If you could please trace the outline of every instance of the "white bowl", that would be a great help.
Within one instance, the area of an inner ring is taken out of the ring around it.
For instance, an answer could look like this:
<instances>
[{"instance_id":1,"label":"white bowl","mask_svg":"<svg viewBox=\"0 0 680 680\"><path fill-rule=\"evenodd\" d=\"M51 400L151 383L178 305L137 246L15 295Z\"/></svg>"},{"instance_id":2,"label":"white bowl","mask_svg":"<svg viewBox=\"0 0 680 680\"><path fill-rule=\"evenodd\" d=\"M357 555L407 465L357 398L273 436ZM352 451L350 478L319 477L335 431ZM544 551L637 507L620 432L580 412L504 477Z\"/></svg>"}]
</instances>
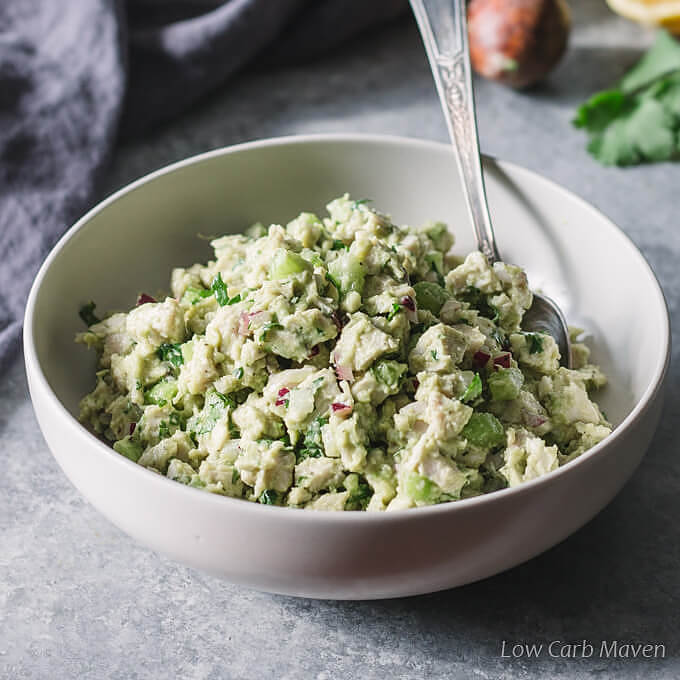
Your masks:
<instances>
[{"instance_id":1,"label":"white bowl","mask_svg":"<svg viewBox=\"0 0 680 680\"><path fill-rule=\"evenodd\" d=\"M386 137L328 135L268 140L232 147L194 157L148 175L104 201L75 224L50 253L33 284L25 315L25 357L31 395L41 430L61 468L85 497L117 526L141 542L184 563L256 589L302 596L344 599L382 598L431 592L481 579L521 563L558 543L589 520L613 498L641 460L658 421L669 354L669 322L663 294L649 266L628 238L599 212L564 189L528 171L504 162L486 161L487 186L501 251L507 260L526 266L532 283L556 299L571 321L593 333L593 356L610 377L610 386L597 398L617 428L609 438L573 462L533 482L481 497L425 508L380 514L312 512L259 505L214 495L178 484L132 463L95 438L76 421L78 400L93 387L94 355L72 341L81 324L77 312L83 303L93 298L101 310L130 307L138 292L167 288L171 267L210 259L209 247L196 235L238 232L254 221L285 222L302 210L321 211L328 200L347 191L392 214L396 222L419 223L431 218L446 220L456 234L461 254L474 248L452 150L437 143Z\"/></svg>"}]
</instances>

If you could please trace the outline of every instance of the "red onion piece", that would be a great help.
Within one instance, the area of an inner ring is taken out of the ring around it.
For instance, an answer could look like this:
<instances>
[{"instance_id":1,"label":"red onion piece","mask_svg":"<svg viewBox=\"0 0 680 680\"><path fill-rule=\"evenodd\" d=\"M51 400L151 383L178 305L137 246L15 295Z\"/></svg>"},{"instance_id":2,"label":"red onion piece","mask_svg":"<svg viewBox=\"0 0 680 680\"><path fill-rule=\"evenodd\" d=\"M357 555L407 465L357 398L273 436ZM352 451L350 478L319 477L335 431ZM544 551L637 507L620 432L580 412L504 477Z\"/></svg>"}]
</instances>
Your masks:
<instances>
[{"instance_id":1,"label":"red onion piece","mask_svg":"<svg viewBox=\"0 0 680 680\"><path fill-rule=\"evenodd\" d=\"M511 353L507 352L497 355L493 360L494 367L510 368L511 364Z\"/></svg>"},{"instance_id":2,"label":"red onion piece","mask_svg":"<svg viewBox=\"0 0 680 680\"><path fill-rule=\"evenodd\" d=\"M350 405L342 403L332 403L331 406L333 412L343 411L348 409L351 410L352 408Z\"/></svg>"},{"instance_id":3,"label":"red onion piece","mask_svg":"<svg viewBox=\"0 0 680 680\"><path fill-rule=\"evenodd\" d=\"M278 395L280 397L282 397L289 393L290 390L288 388L284 387L280 389L279 388Z\"/></svg>"},{"instance_id":4,"label":"red onion piece","mask_svg":"<svg viewBox=\"0 0 680 680\"><path fill-rule=\"evenodd\" d=\"M129 426L129 435L132 436L136 428L137 423L133 422L131 422Z\"/></svg>"},{"instance_id":5,"label":"red onion piece","mask_svg":"<svg viewBox=\"0 0 680 680\"><path fill-rule=\"evenodd\" d=\"M522 411L522 420L525 425L531 428L535 428L539 427L545 423L547 419L543 416L539 414L528 412L530 411Z\"/></svg>"},{"instance_id":6,"label":"red onion piece","mask_svg":"<svg viewBox=\"0 0 680 680\"><path fill-rule=\"evenodd\" d=\"M350 382L354 380L353 372L350 366L340 364L336 364L335 369L339 380L344 380Z\"/></svg>"},{"instance_id":7,"label":"red onion piece","mask_svg":"<svg viewBox=\"0 0 680 680\"><path fill-rule=\"evenodd\" d=\"M156 299L149 295L145 293L143 293L139 295L139 296L136 303L136 306L140 306L147 303L157 303Z\"/></svg>"},{"instance_id":8,"label":"red onion piece","mask_svg":"<svg viewBox=\"0 0 680 680\"><path fill-rule=\"evenodd\" d=\"M491 355L483 350L478 350L473 356L473 362L476 366L481 367L485 366L491 357Z\"/></svg>"},{"instance_id":9,"label":"red onion piece","mask_svg":"<svg viewBox=\"0 0 680 680\"><path fill-rule=\"evenodd\" d=\"M316 345L312 347L308 356L308 358L311 358L318 355L319 353L319 347L320 346Z\"/></svg>"},{"instance_id":10,"label":"red onion piece","mask_svg":"<svg viewBox=\"0 0 680 680\"><path fill-rule=\"evenodd\" d=\"M275 403L276 406L279 406L284 405L288 403L288 400L284 398L278 398Z\"/></svg>"},{"instance_id":11,"label":"red onion piece","mask_svg":"<svg viewBox=\"0 0 680 680\"><path fill-rule=\"evenodd\" d=\"M400 299L400 304L408 310L414 312L416 311L416 306L414 300L409 296L405 296Z\"/></svg>"},{"instance_id":12,"label":"red onion piece","mask_svg":"<svg viewBox=\"0 0 680 680\"><path fill-rule=\"evenodd\" d=\"M238 334L245 337L245 336L249 335L250 331L249 327L250 321L253 317L261 313L262 312L256 311L258 312L249 312L251 313L242 312L239 317Z\"/></svg>"}]
</instances>

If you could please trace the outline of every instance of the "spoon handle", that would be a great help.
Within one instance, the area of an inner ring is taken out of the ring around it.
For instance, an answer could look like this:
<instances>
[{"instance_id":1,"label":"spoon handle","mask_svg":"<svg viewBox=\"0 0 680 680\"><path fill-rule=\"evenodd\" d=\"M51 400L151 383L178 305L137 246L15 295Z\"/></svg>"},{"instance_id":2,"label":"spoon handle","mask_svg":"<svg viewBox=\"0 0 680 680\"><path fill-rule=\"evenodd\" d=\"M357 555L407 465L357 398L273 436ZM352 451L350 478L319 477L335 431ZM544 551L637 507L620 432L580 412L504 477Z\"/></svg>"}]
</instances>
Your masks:
<instances>
[{"instance_id":1,"label":"spoon handle","mask_svg":"<svg viewBox=\"0 0 680 680\"><path fill-rule=\"evenodd\" d=\"M409 0L418 24L445 115L450 138L457 151L457 164L463 180L469 214L472 221L478 248L491 263L501 260L496 244L488 207L480 157L468 43L466 7L465 0Z\"/></svg>"}]
</instances>

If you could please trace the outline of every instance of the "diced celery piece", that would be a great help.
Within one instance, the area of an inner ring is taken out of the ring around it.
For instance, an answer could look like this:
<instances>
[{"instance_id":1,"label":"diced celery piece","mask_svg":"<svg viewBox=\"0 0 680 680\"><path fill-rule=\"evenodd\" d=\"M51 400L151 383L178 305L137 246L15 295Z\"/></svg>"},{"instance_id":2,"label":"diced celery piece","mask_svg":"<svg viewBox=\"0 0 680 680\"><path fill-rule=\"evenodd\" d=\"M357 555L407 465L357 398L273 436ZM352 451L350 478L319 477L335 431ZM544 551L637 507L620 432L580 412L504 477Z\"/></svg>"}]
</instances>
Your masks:
<instances>
[{"instance_id":1,"label":"diced celery piece","mask_svg":"<svg viewBox=\"0 0 680 680\"><path fill-rule=\"evenodd\" d=\"M363 290L365 277L364 269L360 261L347 251L340 255L328 265L329 278L338 289L341 295L345 295L351 291L355 291L361 294Z\"/></svg>"},{"instance_id":2,"label":"diced celery piece","mask_svg":"<svg viewBox=\"0 0 680 680\"><path fill-rule=\"evenodd\" d=\"M492 448L501 445L505 440L505 435L503 427L499 420L490 413L482 412L477 412L472 414L468 422L460 434L473 444L483 448Z\"/></svg>"},{"instance_id":3,"label":"diced celery piece","mask_svg":"<svg viewBox=\"0 0 680 680\"><path fill-rule=\"evenodd\" d=\"M270 268L270 275L271 279L283 279L304 271L310 269L310 265L306 260L296 253L280 248L275 251Z\"/></svg>"},{"instance_id":4,"label":"diced celery piece","mask_svg":"<svg viewBox=\"0 0 680 680\"><path fill-rule=\"evenodd\" d=\"M502 368L490 374L487 381L490 389L491 395L494 400L505 401L516 399L519 395L524 379L522 372L517 368L511 367L509 368Z\"/></svg>"},{"instance_id":5,"label":"diced celery piece","mask_svg":"<svg viewBox=\"0 0 680 680\"><path fill-rule=\"evenodd\" d=\"M418 307L429 311L436 316L438 316L443 305L450 297L446 290L437 284L432 282L421 281L415 284L414 288L416 295Z\"/></svg>"},{"instance_id":6,"label":"diced celery piece","mask_svg":"<svg viewBox=\"0 0 680 680\"><path fill-rule=\"evenodd\" d=\"M146 403L155 404L162 406L171 401L177 395L178 389L177 384L175 380L166 380L158 383L146 392L145 397Z\"/></svg>"},{"instance_id":7,"label":"diced celery piece","mask_svg":"<svg viewBox=\"0 0 680 680\"><path fill-rule=\"evenodd\" d=\"M416 473L410 473L405 480L405 489L408 496L414 500L429 503L435 503L441 497L441 491L438 485L427 478L421 476Z\"/></svg>"},{"instance_id":8,"label":"diced celery piece","mask_svg":"<svg viewBox=\"0 0 680 680\"><path fill-rule=\"evenodd\" d=\"M141 456L142 452L142 447L140 443L131 440L129 435L113 444L113 449L120 454L133 461L137 462Z\"/></svg>"}]
</instances>

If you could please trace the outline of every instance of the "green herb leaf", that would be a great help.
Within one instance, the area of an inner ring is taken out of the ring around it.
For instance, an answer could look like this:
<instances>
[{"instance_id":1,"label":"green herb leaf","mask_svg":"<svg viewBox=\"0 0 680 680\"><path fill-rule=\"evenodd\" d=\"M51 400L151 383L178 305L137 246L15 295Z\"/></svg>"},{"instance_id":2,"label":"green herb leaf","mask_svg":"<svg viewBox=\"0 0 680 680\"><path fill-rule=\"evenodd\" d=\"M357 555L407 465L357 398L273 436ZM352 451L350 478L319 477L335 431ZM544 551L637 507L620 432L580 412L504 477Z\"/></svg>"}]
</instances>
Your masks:
<instances>
[{"instance_id":1,"label":"green herb leaf","mask_svg":"<svg viewBox=\"0 0 680 680\"><path fill-rule=\"evenodd\" d=\"M209 297L213 294L213 291L209 289L198 288L190 286L188 286L181 300L192 305L195 305L203 299Z\"/></svg>"},{"instance_id":2,"label":"green herb leaf","mask_svg":"<svg viewBox=\"0 0 680 680\"><path fill-rule=\"evenodd\" d=\"M220 272L214 278L211 284L211 288L219 305L223 306L231 304L226 284L223 282Z\"/></svg>"},{"instance_id":3,"label":"green herb leaf","mask_svg":"<svg viewBox=\"0 0 680 680\"><path fill-rule=\"evenodd\" d=\"M604 165L628 166L641 163L672 160L680 157L680 43L663 30L652 47L620 82L617 87L595 94L579 108L573 121L574 126L585 130L589 136L588 150L594 158Z\"/></svg>"},{"instance_id":4,"label":"green herb leaf","mask_svg":"<svg viewBox=\"0 0 680 680\"><path fill-rule=\"evenodd\" d=\"M161 440L166 438L170 436L169 424L165 421L160 421L158 429L158 435Z\"/></svg>"},{"instance_id":5,"label":"green herb leaf","mask_svg":"<svg viewBox=\"0 0 680 680\"><path fill-rule=\"evenodd\" d=\"M162 343L157 350L157 356L163 361L167 361L177 367L181 366L184 362L181 347L181 343Z\"/></svg>"},{"instance_id":6,"label":"green herb leaf","mask_svg":"<svg viewBox=\"0 0 680 680\"><path fill-rule=\"evenodd\" d=\"M283 329L282 325L276 321L270 321L263 324L262 328L262 332L260 336L260 341L265 341L270 331L279 330Z\"/></svg>"},{"instance_id":7,"label":"green herb leaf","mask_svg":"<svg viewBox=\"0 0 680 680\"><path fill-rule=\"evenodd\" d=\"M89 326L100 322L100 320L94 313L96 305L92 300L90 302L82 306L79 311L79 315L86 325Z\"/></svg>"},{"instance_id":8,"label":"green herb leaf","mask_svg":"<svg viewBox=\"0 0 680 680\"><path fill-rule=\"evenodd\" d=\"M321 430L324 425L328 424L328 418L316 418L309 426L305 434L302 448L296 454L296 462L298 463L307 458L317 458L323 456L324 452Z\"/></svg>"},{"instance_id":9,"label":"green herb leaf","mask_svg":"<svg viewBox=\"0 0 680 680\"><path fill-rule=\"evenodd\" d=\"M465 302L478 311L480 315L491 320L495 323L499 320L499 314L497 309L493 305L489 303L486 295L482 293L479 289L473 286L468 286L466 290L458 296Z\"/></svg>"},{"instance_id":10,"label":"green herb leaf","mask_svg":"<svg viewBox=\"0 0 680 680\"><path fill-rule=\"evenodd\" d=\"M403 310L401 304L395 302L393 303L392 304L392 308L387 317L387 320L390 321L399 313Z\"/></svg>"},{"instance_id":11,"label":"green herb leaf","mask_svg":"<svg viewBox=\"0 0 680 680\"><path fill-rule=\"evenodd\" d=\"M348 246L342 241L334 238L331 248L334 251L344 249L348 249Z\"/></svg>"},{"instance_id":12,"label":"green herb leaf","mask_svg":"<svg viewBox=\"0 0 680 680\"><path fill-rule=\"evenodd\" d=\"M543 351L543 338L540 333L525 333L526 336L530 354L539 353Z\"/></svg>"},{"instance_id":13,"label":"green herb leaf","mask_svg":"<svg viewBox=\"0 0 680 680\"><path fill-rule=\"evenodd\" d=\"M481 395L483 386L481 378L479 374L475 373L474 377L466 389L461 397L461 401L465 403L472 401L476 399Z\"/></svg>"},{"instance_id":14,"label":"green herb leaf","mask_svg":"<svg viewBox=\"0 0 680 680\"><path fill-rule=\"evenodd\" d=\"M197 435L203 435L212 431L216 425L224 415L228 407L233 410L236 406L236 403L230 395L225 395L215 390L210 390L206 395L204 407L202 411L190 419L187 424L187 429Z\"/></svg>"},{"instance_id":15,"label":"green herb leaf","mask_svg":"<svg viewBox=\"0 0 680 680\"><path fill-rule=\"evenodd\" d=\"M350 473L345 480L344 485L349 494L345 507L346 510L365 510L373 494L373 490L363 476L354 473Z\"/></svg>"},{"instance_id":16,"label":"green herb leaf","mask_svg":"<svg viewBox=\"0 0 680 680\"><path fill-rule=\"evenodd\" d=\"M258 500L261 504L276 505L279 497L278 493L274 490L270 489L265 489L267 490L263 491Z\"/></svg>"}]
</instances>

